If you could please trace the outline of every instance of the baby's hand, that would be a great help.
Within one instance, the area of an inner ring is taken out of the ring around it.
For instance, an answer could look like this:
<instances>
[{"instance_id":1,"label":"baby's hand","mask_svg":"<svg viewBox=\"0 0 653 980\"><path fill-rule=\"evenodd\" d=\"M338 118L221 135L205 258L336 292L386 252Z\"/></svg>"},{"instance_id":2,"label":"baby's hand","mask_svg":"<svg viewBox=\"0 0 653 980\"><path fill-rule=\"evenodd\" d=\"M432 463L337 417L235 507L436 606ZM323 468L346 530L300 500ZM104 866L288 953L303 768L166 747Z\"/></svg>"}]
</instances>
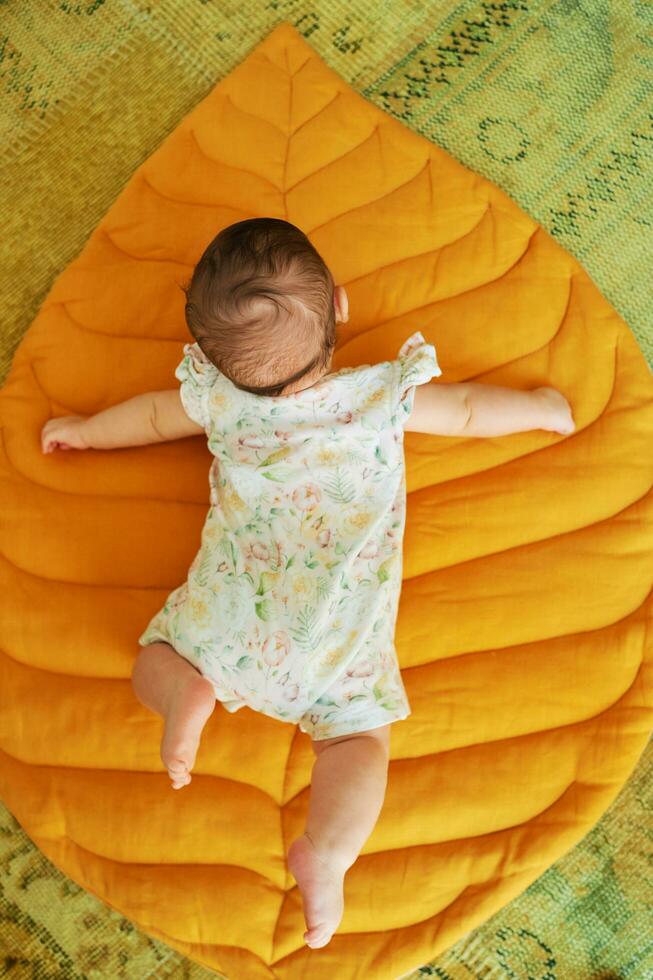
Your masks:
<instances>
[{"instance_id":1,"label":"baby's hand","mask_svg":"<svg viewBox=\"0 0 653 980\"><path fill-rule=\"evenodd\" d=\"M41 433L42 453L48 453L57 448L66 449L85 449L90 448L82 433L82 423L86 420L87 416L72 415L49 419L45 424Z\"/></svg>"},{"instance_id":2,"label":"baby's hand","mask_svg":"<svg viewBox=\"0 0 653 980\"><path fill-rule=\"evenodd\" d=\"M572 416L571 407L565 397L556 388L545 386L534 389L538 396L544 409L544 416L540 427L547 431L552 431L564 434L569 434L575 431L576 427Z\"/></svg>"}]
</instances>

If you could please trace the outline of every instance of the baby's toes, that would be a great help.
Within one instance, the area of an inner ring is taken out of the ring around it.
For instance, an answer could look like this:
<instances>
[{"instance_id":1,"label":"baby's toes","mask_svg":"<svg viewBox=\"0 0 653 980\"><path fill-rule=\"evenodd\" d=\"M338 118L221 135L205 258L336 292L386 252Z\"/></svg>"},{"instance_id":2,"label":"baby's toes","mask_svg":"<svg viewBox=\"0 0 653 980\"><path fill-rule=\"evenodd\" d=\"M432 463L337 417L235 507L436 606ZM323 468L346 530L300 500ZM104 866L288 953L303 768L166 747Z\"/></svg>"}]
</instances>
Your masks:
<instances>
[{"instance_id":1,"label":"baby's toes","mask_svg":"<svg viewBox=\"0 0 653 980\"><path fill-rule=\"evenodd\" d=\"M303 938L307 944L312 948L320 948L329 942L333 933L331 930L331 932L323 926L320 926L306 931Z\"/></svg>"},{"instance_id":2,"label":"baby's toes","mask_svg":"<svg viewBox=\"0 0 653 980\"><path fill-rule=\"evenodd\" d=\"M168 773L173 783L173 788L178 789L187 784L191 781L191 777L187 767L184 763L176 762L168 766Z\"/></svg>"},{"instance_id":3,"label":"baby's toes","mask_svg":"<svg viewBox=\"0 0 653 980\"><path fill-rule=\"evenodd\" d=\"M191 779L190 773L185 777L177 777L179 776L172 777L172 789L179 789L186 785L190 783Z\"/></svg>"}]
</instances>

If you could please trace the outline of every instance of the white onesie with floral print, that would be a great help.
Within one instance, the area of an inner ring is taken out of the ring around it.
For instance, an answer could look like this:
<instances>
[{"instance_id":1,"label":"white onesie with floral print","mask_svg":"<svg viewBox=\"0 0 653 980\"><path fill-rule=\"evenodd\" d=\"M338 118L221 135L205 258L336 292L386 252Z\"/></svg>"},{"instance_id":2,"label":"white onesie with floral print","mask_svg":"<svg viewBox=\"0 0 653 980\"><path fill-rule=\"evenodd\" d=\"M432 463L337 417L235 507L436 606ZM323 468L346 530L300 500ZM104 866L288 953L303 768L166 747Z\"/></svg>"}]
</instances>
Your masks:
<instances>
[{"instance_id":1,"label":"white onesie with floral print","mask_svg":"<svg viewBox=\"0 0 653 980\"><path fill-rule=\"evenodd\" d=\"M394 636L402 579L402 552L406 499L403 426L413 407L415 386L441 374L434 347L417 331L404 342L396 360L340 369L308 388L288 396L267 397L239 389L208 360L196 343L184 345L184 357L175 372L184 409L206 431L213 460L209 472L210 506L187 580L172 592L137 641L143 646L163 639L213 683L217 698L230 713L244 706L291 724L318 740L378 727L411 714L397 659Z\"/></svg>"}]
</instances>

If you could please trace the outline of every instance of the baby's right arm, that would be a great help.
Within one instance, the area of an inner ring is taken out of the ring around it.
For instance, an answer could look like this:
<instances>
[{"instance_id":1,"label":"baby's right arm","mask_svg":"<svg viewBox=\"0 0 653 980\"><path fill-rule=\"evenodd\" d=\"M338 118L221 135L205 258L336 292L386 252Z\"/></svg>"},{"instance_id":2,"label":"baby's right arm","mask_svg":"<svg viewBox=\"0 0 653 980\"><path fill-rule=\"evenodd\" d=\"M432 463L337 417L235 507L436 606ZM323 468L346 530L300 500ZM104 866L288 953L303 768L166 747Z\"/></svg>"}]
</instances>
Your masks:
<instances>
[{"instance_id":1,"label":"baby's right arm","mask_svg":"<svg viewBox=\"0 0 653 980\"><path fill-rule=\"evenodd\" d=\"M404 430L443 435L472 436L496 436L540 428L565 434L573 432L575 428L569 404L560 392L550 387L542 387L527 391L481 383L465 382L448 384L427 384L416 386L413 408L404 425Z\"/></svg>"},{"instance_id":2,"label":"baby's right arm","mask_svg":"<svg viewBox=\"0 0 653 980\"><path fill-rule=\"evenodd\" d=\"M41 435L42 450L45 454L57 448L96 449L108 449L142 445L172 440L202 433L204 429L188 417L181 402L180 388L168 390L142 393L108 408L91 416L66 416L50 419L43 428Z\"/></svg>"}]
</instances>

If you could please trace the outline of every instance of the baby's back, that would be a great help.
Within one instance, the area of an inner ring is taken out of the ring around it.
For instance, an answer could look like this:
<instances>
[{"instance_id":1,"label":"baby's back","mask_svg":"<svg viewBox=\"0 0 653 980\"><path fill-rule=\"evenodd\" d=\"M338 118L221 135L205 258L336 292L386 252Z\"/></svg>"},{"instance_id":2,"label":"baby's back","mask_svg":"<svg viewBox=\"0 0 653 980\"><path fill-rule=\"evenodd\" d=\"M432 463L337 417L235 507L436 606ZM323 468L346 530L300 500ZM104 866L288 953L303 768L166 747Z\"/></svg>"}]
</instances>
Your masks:
<instances>
[{"instance_id":1,"label":"baby's back","mask_svg":"<svg viewBox=\"0 0 653 980\"><path fill-rule=\"evenodd\" d=\"M264 397L239 389L206 360L197 345L186 345L184 359L176 371L186 412L206 429L209 448L214 457L209 473L210 503L199 550L183 585L168 605L175 618L174 646L187 654L211 660L244 690L261 692L260 671L266 672L266 688L292 685L294 712L305 711L362 650L392 643L402 576L402 543L405 520L405 479L402 424L411 408L414 386L440 373L433 348L417 333L404 344L398 360L340 370L292 396Z\"/></svg>"}]
</instances>

